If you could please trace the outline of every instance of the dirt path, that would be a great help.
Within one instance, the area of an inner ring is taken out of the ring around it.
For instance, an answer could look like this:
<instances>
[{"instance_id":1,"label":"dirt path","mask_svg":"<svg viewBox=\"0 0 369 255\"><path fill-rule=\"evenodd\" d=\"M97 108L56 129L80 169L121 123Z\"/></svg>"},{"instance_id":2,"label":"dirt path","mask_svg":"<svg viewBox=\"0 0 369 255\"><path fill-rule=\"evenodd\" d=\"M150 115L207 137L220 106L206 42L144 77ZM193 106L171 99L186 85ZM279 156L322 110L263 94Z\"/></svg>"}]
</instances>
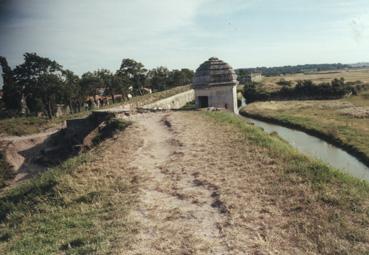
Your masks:
<instances>
[{"instance_id":1,"label":"dirt path","mask_svg":"<svg viewBox=\"0 0 369 255\"><path fill-rule=\"evenodd\" d=\"M177 162L183 160L183 145L176 139L176 135L166 114L149 114L136 119L144 141L144 145L136 153L135 159L130 165L136 168L141 180L141 197L139 206L132 214L133 219L142 227L137 237L137 241L128 254L194 254L227 254L227 245L221 227L226 218L226 210L218 210L216 202L217 196L212 187L207 187L197 182L196 176L188 172Z\"/></svg>"},{"instance_id":2,"label":"dirt path","mask_svg":"<svg viewBox=\"0 0 369 255\"><path fill-rule=\"evenodd\" d=\"M245 143L233 126L219 125L199 113L189 112L173 112L169 113L154 113L138 115L134 119L137 134L144 141L142 147L136 151L130 165L136 171L140 197L138 205L131 213L131 218L137 227L136 241L126 248L123 254L268 254L311 254L302 251L292 242L294 234L288 231L288 215L283 215L283 204L279 204L272 189L274 174L277 169L273 161L258 147Z\"/></svg>"}]
</instances>

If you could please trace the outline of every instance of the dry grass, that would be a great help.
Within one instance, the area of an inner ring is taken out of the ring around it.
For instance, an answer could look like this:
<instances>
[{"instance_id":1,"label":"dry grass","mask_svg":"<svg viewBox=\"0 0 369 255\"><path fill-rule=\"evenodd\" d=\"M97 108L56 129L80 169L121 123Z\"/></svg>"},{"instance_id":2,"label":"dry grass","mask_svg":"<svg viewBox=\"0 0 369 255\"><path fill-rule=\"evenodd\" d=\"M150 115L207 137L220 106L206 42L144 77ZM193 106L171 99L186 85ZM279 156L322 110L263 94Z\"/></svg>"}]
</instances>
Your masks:
<instances>
[{"instance_id":1,"label":"dry grass","mask_svg":"<svg viewBox=\"0 0 369 255\"><path fill-rule=\"evenodd\" d=\"M249 254L263 253L288 254L365 254L369 249L369 217L368 204L369 185L365 183L331 169L323 164L300 155L291 147L277 137L265 133L261 130L247 124L242 120L225 113L210 113L209 115L216 120L207 124L213 133L207 136L210 144L201 147L208 152L203 161L212 162L200 174L209 181L218 185L222 200L230 210L230 225L224 228L231 245L237 250L232 254L240 254L245 251ZM223 149L217 153L217 143L223 144ZM221 172L219 166L225 167Z\"/></svg>"},{"instance_id":2,"label":"dry grass","mask_svg":"<svg viewBox=\"0 0 369 255\"><path fill-rule=\"evenodd\" d=\"M369 68L365 68L361 69L356 69L340 70L327 72L303 73L280 76L264 77L263 82L264 86L271 88L269 89L277 88L281 87L276 83L282 79L289 81L296 82L300 80L311 80L315 83L330 82L336 78L338 79L342 77L345 81L350 82L361 81L365 83L369 83Z\"/></svg>"},{"instance_id":3,"label":"dry grass","mask_svg":"<svg viewBox=\"0 0 369 255\"><path fill-rule=\"evenodd\" d=\"M134 235L135 227L128 219L129 210L136 201L137 184L131 182L132 171L125 164L140 145L140 139L132 132L127 132L131 135L121 134L114 140L110 140L105 142L91 152L66 161L63 165L12 189L0 198L0 214L1 218L0 233L0 253L5 254L107 254L108 252L120 250L121 246L128 246Z\"/></svg>"}]
</instances>

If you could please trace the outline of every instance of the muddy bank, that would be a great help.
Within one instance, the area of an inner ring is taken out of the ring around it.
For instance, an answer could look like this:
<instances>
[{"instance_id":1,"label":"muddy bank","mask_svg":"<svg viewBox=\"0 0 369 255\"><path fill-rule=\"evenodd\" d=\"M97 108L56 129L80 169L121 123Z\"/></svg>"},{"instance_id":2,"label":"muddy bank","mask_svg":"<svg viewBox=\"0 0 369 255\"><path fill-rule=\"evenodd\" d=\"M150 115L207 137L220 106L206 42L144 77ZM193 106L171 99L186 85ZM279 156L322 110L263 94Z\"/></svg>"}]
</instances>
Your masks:
<instances>
[{"instance_id":1,"label":"muddy bank","mask_svg":"<svg viewBox=\"0 0 369 255\"><path fill-rule=\"evenodd\" d=\"M87 117L80 119L68 120L65 128L55 133L42 133L30 137L18 138L12 141L0 141L0 151L3 168L0 174L3 181L3 186L16 183L21 180L29 178L44 171L49 167L52 167L60 164L69 158L75 156L88 150L105 139L113 136L115 130L125 128L127 123L121 123L116 119L113 113L102 112L102 113L94 113Z\"/></svg>"},{"instance_id":2,"label":"muddy bank","mask_svg":"<svg viewBox=\"0 0 369 255\"><path fill-rule=\"evenodd\" d=\"M325 133L315 129L308 128L304 126L284 120L280 120L276 118L248 112L244 111L240 111L240 115L258 120L263 121L270 123L293 129L304 132L310 135L314 136L323 140L345 151L350 154L369 167L369 156L367 155L359 149L352 145L348 144L344 142L340 139L331 135Z\"/></svg>"}]
</instances>

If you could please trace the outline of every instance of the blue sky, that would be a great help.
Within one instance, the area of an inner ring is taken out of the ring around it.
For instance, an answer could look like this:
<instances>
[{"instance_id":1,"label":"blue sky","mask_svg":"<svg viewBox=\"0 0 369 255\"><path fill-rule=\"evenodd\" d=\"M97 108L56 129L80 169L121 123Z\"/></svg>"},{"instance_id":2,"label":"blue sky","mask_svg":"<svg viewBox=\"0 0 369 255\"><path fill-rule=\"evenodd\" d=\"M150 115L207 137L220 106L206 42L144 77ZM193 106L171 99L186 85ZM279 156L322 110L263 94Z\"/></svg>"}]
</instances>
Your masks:
<instances>
[{"instance_id":1,"label":"blue sky","mask_svg":"<svg viewBox=\"0 0 369 255\"><path fill-rule=\"evenodd\" d=\"M36 52L57 61L65 67L79 74L100 68L115 70L119 67L122 58L133 58L141 62L148 68L163 66L170 68L186 67L195 69L200 63L212 56L217 56L235 67L273 66L312 63L332 63L337 62L348 63L369 61L369 0L229 0L100 0L0 0L0 54L6 57L12 66L22 63L23 52Z\"/></svg>"}]
</instances>

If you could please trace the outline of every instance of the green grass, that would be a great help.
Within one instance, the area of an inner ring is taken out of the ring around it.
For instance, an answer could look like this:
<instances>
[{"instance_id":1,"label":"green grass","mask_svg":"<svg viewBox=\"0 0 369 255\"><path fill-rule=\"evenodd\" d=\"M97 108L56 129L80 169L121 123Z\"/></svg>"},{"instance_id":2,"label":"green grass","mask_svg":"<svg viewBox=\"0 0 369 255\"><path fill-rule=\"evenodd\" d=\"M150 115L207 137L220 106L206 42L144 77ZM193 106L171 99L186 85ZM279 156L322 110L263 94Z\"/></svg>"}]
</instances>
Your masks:
<instances>
[{"instance_id":1,"label":"green grass","mask_svg":"<svg viewBox=\"0 0 369 255\"><path fill-rule=\"evenodd\" d=\"M276 200L282 201L280 205L285 215L288 215L288 229L305 235L316 244L320 254L366 254L364 251L369 242L369 183L351 176L318 161L301 154L287 143L275 135L265 133L262 129L249 124L244 120L232 114L221 112L206 112L205 114L218 122L231 125L240 131L246 143L251 144L263 149L274 161L280 170L276 172L273 182L268 188ZM304 248L305 242L303 238L300 244Z\"/></svg>"}]
</instances>

